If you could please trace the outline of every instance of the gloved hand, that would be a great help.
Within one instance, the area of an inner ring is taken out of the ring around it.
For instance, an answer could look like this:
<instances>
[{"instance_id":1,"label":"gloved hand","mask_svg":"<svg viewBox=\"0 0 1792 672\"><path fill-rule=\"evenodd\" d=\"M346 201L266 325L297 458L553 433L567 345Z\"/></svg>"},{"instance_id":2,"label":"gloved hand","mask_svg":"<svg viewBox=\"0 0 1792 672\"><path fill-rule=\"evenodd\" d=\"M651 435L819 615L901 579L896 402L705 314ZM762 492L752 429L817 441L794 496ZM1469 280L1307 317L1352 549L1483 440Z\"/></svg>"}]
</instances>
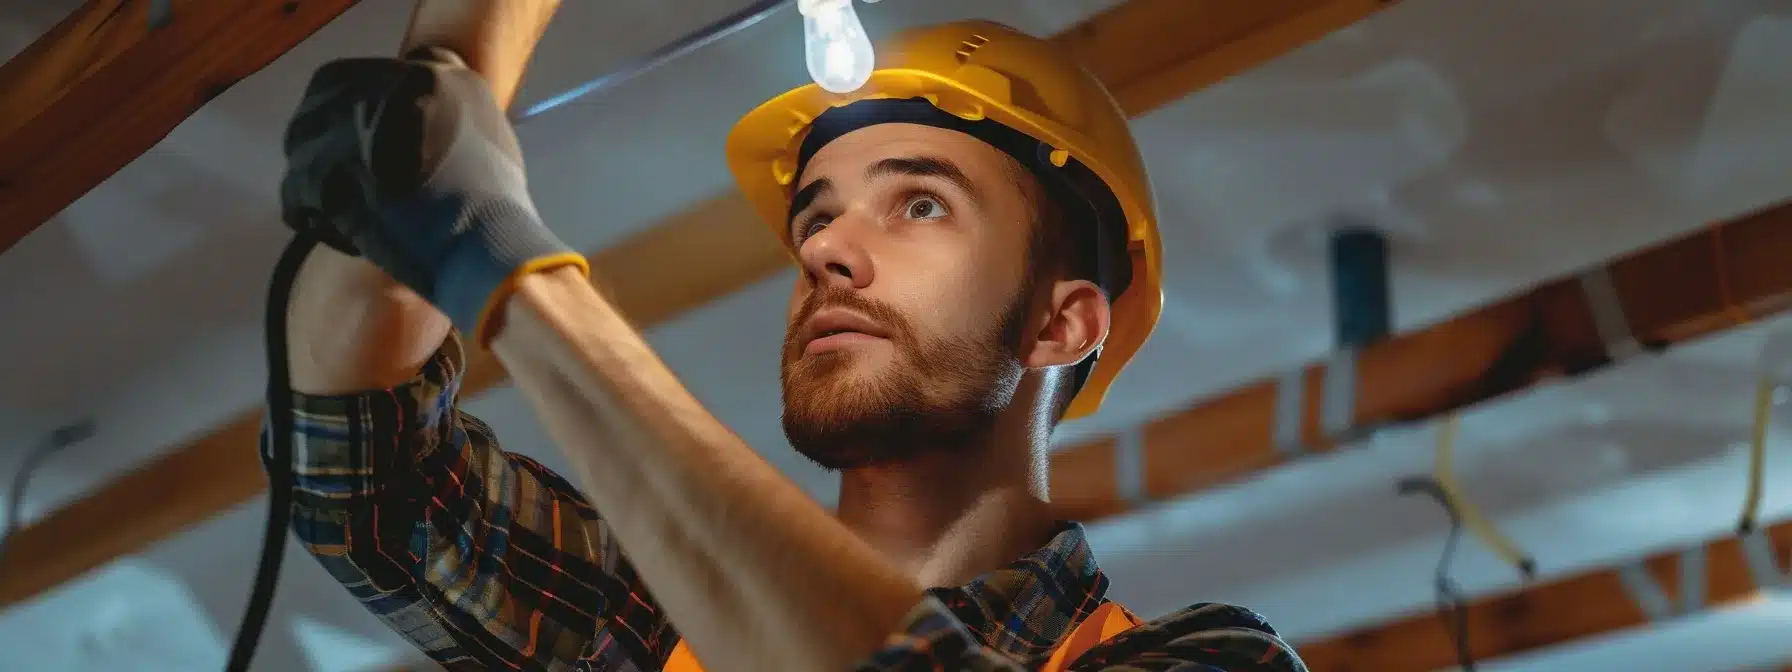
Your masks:
<instances>
[{"instance_id":1,"label":"gloved hand","mask_svg":"<svg viewBox=\"0 0 1792 672\"><path fill-rule=\"evenodd\" d=\"M483 346L490 341L488 318L526 274L572 264L589 274L588 261L561 241L542 223L528 194L520 151L513 130L481 77L447 50L428 50L404 59L364 58L332 61L316 71L283 138L288 165L281 187L283 217L289 226L350 255L362 255L445 313L457 328Z\"/></svg>"}]
</instances>

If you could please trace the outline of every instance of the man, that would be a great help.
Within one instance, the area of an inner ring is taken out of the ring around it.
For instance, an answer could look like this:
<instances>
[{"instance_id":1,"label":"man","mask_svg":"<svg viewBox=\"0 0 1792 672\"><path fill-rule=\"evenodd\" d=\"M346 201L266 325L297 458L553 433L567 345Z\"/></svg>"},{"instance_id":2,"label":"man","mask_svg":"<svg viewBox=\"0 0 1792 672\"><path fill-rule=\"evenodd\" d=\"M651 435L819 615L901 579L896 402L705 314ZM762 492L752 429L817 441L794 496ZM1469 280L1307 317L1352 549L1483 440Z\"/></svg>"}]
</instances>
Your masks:
<instances>
[{"instance_id":1,"label":"man","mask_svg":"<svg viewBox=\"0 0 1792 672\"><path fill-rule=\"evenodd\" d=\"M799 452L843 476L838 510L831 518L696 403L587 278L585 264L534 216L514 139L501 113L554 3L487 0L466 29L430 29L430 12L419 11L409 60L359 58L320 69L287 133L286 221L329 242L305 262L291 306L297 534L334 576L385 621L450 669L728 670L959 669L1303 671L1297 657L1254 613L1202 603L1145 625L1104 597L1107 585L1078 526L1050 515L1045 461L1052 429L1061 418L1090 412L1158 313L1157 242L1143 170L1121 113L1095 80L1040 41L994 24L973 21L911 32L879 52L885 69L848 101L805 86L747 115L729 140L729 157L743 190L800 262L781 365L787 438ZM488 427L454 407L467 347L487 348L499 358L574 466L583 490L525 457L503 452Z\"/></svg>"}]
</instances>

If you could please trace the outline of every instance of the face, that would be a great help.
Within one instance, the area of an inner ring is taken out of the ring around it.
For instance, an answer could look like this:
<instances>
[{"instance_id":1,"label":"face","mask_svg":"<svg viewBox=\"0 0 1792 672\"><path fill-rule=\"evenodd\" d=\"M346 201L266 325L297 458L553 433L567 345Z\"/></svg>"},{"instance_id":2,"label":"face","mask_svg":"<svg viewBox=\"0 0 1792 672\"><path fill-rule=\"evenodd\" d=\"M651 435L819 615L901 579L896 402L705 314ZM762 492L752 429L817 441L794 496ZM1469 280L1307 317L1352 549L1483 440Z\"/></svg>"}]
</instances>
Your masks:
<instances>
[{"instance_id":1,"label":"face","mask_svg":"<svg viewBox=\"0 0 1792 672\"><path fill-rule=\"evenodd\" d=\"M797 450L828 469L853 468L961 447L989 430L998 414L1010 406L1026 366L1034 293L1026 259L1034 218L1021 167L1008 156L965 134L918 125L886 124L863 128L829 143L813 156L799 179L790 227L803 270L792 295L781 369L785 433Z\"/></svg>"}]
</instances>

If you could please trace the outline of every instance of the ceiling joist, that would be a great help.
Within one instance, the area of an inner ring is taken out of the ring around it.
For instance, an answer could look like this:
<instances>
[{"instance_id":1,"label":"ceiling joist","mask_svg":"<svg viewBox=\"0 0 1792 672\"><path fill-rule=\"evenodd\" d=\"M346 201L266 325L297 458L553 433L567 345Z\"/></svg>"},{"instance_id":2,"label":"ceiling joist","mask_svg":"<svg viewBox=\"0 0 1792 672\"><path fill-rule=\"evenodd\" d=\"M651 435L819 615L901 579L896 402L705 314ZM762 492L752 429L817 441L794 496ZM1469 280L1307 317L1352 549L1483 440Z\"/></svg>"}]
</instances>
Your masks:
<instances>
[{"instance_id":1,"label":"ceiling joist","mask_svg":"<svg viewBox=\"0 0 1792 672\"><path fill-rule=\"evenodd\" d=\"M1784 311L1792 299L1792 202L1786 202L1625 256L1447 320L1370 345L1357 358L1354 426L1359 429L1423 420L1530 387L1543 380L1588 372L1624 357L1632 340L1641 350L1657 350ZM1142 500L1168 499L1231 481L1297 458L1274 441L1279 382L1273 378L1251 384L1146 424L1138 432L1141 460L1119 460L1120 441L1109 437L1060 450L1052 456L1051 493L1068 517L1091 520L1125 512ZM1321 430L1320 399L1327 364L1319 362L1304 367L1300 438L1306 452L1336 448L1340 441ZM1141 464L1143 494L1121 493L1119 464Z\"/></svg>"},{"instance_id":2,"label":"ceiling joist","mask_svg":"<svg viewBox=\"0 0 1792 672\"><path fill-rule=\"evenodd\" d=\"M1290 51L1396 3L1391 0L1132 0L1089 18L1054 38L1108 84L1129 114L1139 115ZM24 600L258 495L267 485L254 449L261 415L254 410L100 488L13 535L0 562L0 607ZM763 232L752 210L736 192L705 199L683 213L592 257L603 291L643 330L739 290L787 267L788 256ZM462 392L471 396L504 384L504 373L494 360L484 356L471 362ZM707 265L701 276L665 259L722 259L728 263Z\"/></svg>"},{"instance_id":3,"label":"ceiling joist","mask_svg":"<svg viewBox=\"0 0 1792 672\"><path fill-rule=\"evenodd\" d=\"M1488 660L1645 625L1747 600L1764 590L1792 585L1786 569L1792 566L1792 520L1758 531L1759 537L1751 542L1735 537L1715 539L1695 547L1656 554L1624 567L1592 571L1472 602L1466 610L1468 650L1475 660ZM1421 672L1450 668L1458 663L1454 634L1437 614L1412 615L1382 625L1296 646L1309 668L1329 672ZM1697 570L1700 559L1704 570L1687 573L1702 580L1689 592L1682 592L1683 569ZM1651 584L1653 588L1637 588L1638 583ZM1771 556L1773 563L1762 562L1762 556Z\"/></svg>"},{"instance_id":4,"label":"ceiling joist","mask_svg":"<svg viewBox=\"0 0 1792 672\"><path fill-rule=\"evenodd\" d=\"M145 152L210 100L268 64L355 4L355 0L307 0L300 2L271 2L263 0L89 0L27 48L0 67L0 254L6 251L59 212Z\"/></svg>"}]
</instances>

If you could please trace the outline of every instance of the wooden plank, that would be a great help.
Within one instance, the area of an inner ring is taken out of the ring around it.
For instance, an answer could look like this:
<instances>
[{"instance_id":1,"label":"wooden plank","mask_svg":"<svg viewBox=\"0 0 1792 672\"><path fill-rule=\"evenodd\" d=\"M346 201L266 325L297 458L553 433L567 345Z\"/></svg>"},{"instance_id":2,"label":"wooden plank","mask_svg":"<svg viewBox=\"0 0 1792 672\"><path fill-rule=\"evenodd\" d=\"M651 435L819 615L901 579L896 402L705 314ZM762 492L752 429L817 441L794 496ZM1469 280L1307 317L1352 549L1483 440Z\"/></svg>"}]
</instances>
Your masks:
<instances>
[{"instance_id":1,"label":"wooden plank","mask_svg":"<svg viewBox=\"0 0 1792 672\"><path fill-rule=\"evenodd\" d=\"M1477 661L1539 649L1579 639L1647 625L1648 619L1624 588L1615 568L1588 572L1472 602L1467 609L1469 650ZM1295 646L1312 670L1327 672L1423 672L1453 667L1458 662L1454 642L1444 622L1430 612L1406 616L1385 624ZM1747 599L1758 593L1736 538L1723 538L1706 541L1706 606L1714 607ZM1678 595L1680 554L1673 550L1647 557L1645 565L1668 595ZM1792 520L1766 529L1780 567L1792 566Z\"/></svg>"},{"instance_id":2,"label":"wooden plank","mask_svg":"<svg viewBox=\"0 0 1792 672\"><path fill-rule=\"evenodd\" d=\"M167 529L180 529L243 503L267 489L266 474L247 475L244 464L259 467L257 453L260 413L241 419L104 486L105 498L81 498L55 511L40 522L18 529L7 541L5 553L0 555L0 607L17 603L123 555L135 552L168 536ZM100 535L83 535L82 530L102 531Z\"/></svg>"},{"instance_id":3,"label":"wooden plank","mask_svg":"<svg viewBox=\"0 0 1792 672\"><path fill-rule=\"evenodd\" d=\"M1540 381L1597 369L1609 362L1577 275L1549 282L1498 302L1371 346L1358 361L1357 427L1422 420L1530 387ZM1792 298L1792 208L1789 202L1644 249L1605 264L1636 339L1656 347L1666 347L1785 310ZM1143 430L1145 488L1151 498L1172 498L1231 481L1288 461L1272 442L1277 380L1266 378L1148 423ZM1090 468L1113 460L1107 438L1055 452L1051 474L1053 499L1067 516L1087 521L1123 512L1129 507L1118 495L1112 469ZM1303 437L1319 451L1335 447L1336 441L1320 432L1318 401L1325 363L1307 365Z\"/></svg>"},{"instance_id":4,"label":"wooden plank","mask_svg":"<svg viewBox=\"0 0 1792 672\"><path fill-rule=\"evenodd\" d=\"M284 2L261 0L90 0L0 68L0 252L4 252L63 209L150 148L211 99L274 60L356 3L352 0L311 0Z\"/></svg>"},{"instance_id":5,"label":"wooden plank","mask_svg":"<svg viewBox=\"0 0 1792 672\"><path fill-rule=\"evenodd\" d=\"M1200 87L1240 72L1393 3L1356 0L1279 0L1245 3L1228 0L1134 0L1094 16L1056 36L1098 75L1117 78L1114 93L1135 115L1176 99ZM0 607L29 597L155 540L165 538L265 489L265 477L255 456L254 441L228 442L215 434L179 448L21 531L8 545L15 551L0 559ZM730 193L701 201L684 213L594 256L594 268L606 292L640 328L647 328L745 287L784 268L789 260L738 194ZM462 394L475 395L506 382L501 368L488 356L472 360ZM175 491L159 484L196 465L204 465L213 484ZM677 260L698 256L726 261L699 276ZM251 411L219 431L257 425L260 413ZM146 502L150 510L111 502ZM113 511L110 517L91 516L89 511ZM153 495L134 490L148 487Z\"/></svg>"},{"instance_id":6,"label":"wooden plank","mask_svg":"<svg viewBox=\"0 0 1792 672\"><path fill-rule=\"evenodd\" d=\"M1055 38L1106 84L1128 115L1140 116L1355 23L1398 0L1256 0L1246 3L1217 0L1132 0L1066 30Z\"/></svg>"}]
</instances>

